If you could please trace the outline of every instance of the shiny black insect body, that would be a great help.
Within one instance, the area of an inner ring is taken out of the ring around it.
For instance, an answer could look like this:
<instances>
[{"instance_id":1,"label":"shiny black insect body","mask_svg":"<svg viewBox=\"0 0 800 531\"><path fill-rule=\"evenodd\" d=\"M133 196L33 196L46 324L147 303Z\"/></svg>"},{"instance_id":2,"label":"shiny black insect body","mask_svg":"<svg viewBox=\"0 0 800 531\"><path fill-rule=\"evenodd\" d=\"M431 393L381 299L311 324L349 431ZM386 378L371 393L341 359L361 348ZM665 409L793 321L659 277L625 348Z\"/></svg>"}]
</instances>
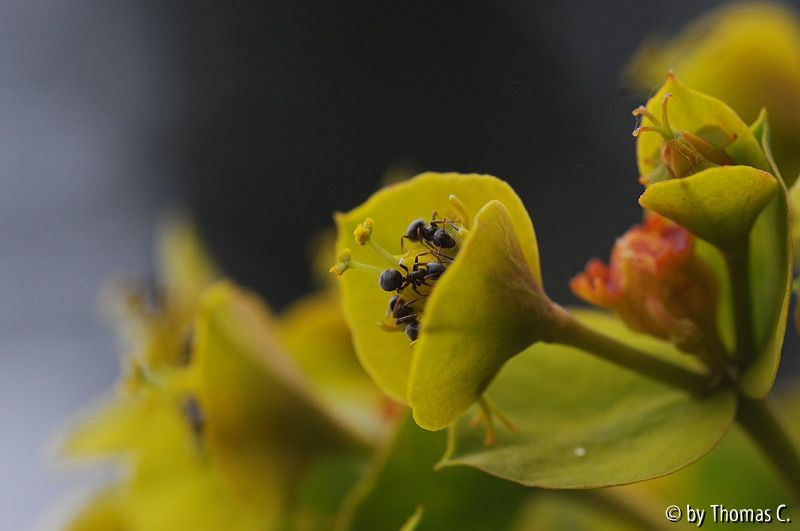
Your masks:
<instances>
[{"instance_id":1,"label":"shiny black insect body","mask_svg":"<svg viewBox=\"0 0 800 531\"><path fill-rule=\"evenodd\" d=\"M379 275L379 284L382 289L386 291L397 291L402 289L405 279L404 275L396 269L386 269Z\"/></svg>"},{"instance_id":2,"label":"shiny black insect body","mask_svg":"<svg viewBox=\"0 0 800 531\"><path fill-rule=\"evenodd\" d=\"M417 312L410 306L422 297L419 297L407 302L398 295L394 295L389 302L389 313L395 321L395 324L401 327L412 342L417 340L420 328L420 324L417 316Z\"/></svg>"},{"instance_id":3,"label":"shiny black insect body","mask_svg":"<svg viewBox=\"0 0 800 531\"><path fill-rule=\"evenodd\" d=\"M420 326L419 322L417 320L413 320L406 324L404 331L409 339L413 342L417 340L418 338Z\"/></svg>"},{"instance_id":4,"label":"shiny black insect body","mask_svg":"<svg viewBox=\"0 0 800 531\"><path fill-rule=\"evenodd\" d=\"M430 286L428 280L436 280L445 272L445 266L440 262L419 263L417 257L411 271L402 263L398 265L405 271L405 274L396 269L387 269L382 272L379 277L379 285L385 291L391 291L402 292L405 288L410 287L419 295L418 288L422 286Z\"/></svg>"},{"instance_id":5,"label":"shiny black insect body","mask_svg":"<svg viewBox=\"0 0 800 531\"><path fill-rule=\"evenodd\" d=\"M448 220L437 220L434 212L434 219L431 224L427 224L424 219L416 219L409 225L406 232L401 238L401 249L403 249L405 240L416 242L420 242L429 247L440 249L450 249L456 247L456 241L447 231L438 225L447 222L453 224Z\"/></svg>"}]
</instances>

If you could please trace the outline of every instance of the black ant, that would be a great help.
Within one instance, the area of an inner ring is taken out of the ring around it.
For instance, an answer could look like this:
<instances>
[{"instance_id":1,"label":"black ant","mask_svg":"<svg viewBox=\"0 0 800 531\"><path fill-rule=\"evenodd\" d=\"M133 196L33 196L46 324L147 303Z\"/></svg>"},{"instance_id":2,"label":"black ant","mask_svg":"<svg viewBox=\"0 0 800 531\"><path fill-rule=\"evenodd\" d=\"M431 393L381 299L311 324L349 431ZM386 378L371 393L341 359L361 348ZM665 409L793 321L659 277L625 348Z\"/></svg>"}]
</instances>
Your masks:
<instances>
[{"instance_id":1,"label":"black ant","mask_svg":"<svg viewBox=\"0 0 800 531\"><path fill-rule=\"evenodd\" d=\"M410 285L414 291L419 294L417 288L424 285L429 285L427 280L436 280L445 272L445 267L443 263L439 262L429 262L424 264L417 261L420 255L417 255L411 271L402 263L398 265L405 271L405 275L396 269L387 269L382 272L379 277L379 284L382 289L386 291L395 291L400 292Z\"/></svg>"},{"instance_id":2,"label":"black ant","mask_svg":"<svg viewBox=\"0 0 800 531\"><path fill-rule=\"evenodd\" d=\"M409 225L405 234L401 238L401 249L403 249L405 240L416 242L420 242L429 247L436 247L437 249L450 249L456 247L456 242L452 235L438 225L447 222L456 229L455 225L447 219L441 220L436 219L436 214L434 211L432 224L426 224L425 220L421 218L415 220Z\"/></svg>"},{"instance_id":3,"label":"black ant","mask_svg":"<svg viewBox=\"0 0 800 531\"><path fill-rule=\"evenodd\" d=\"M417 313L410 305L423 297L421 296L407 302L398 295L393 295L389 302L389 310L387 317L390 315L395 321L395 325L401 326L408 337L412 342L417 340L419 334L420 324L417 318Z\"/></svg>"}]
</instances>

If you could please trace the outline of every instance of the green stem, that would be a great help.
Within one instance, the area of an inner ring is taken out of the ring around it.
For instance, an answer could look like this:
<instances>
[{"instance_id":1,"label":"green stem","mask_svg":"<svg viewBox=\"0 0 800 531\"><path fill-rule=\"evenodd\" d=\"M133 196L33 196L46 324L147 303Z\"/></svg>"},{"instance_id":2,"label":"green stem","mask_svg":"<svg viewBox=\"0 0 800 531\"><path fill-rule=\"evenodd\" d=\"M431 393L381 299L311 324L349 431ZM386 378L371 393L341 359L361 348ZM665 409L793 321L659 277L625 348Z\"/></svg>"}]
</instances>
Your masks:
<instances>
[{"instance_id":1,"label":"green stem","mask_svg":"<svg viewBox=\"0 0 800 531\"><path fill-rule=\"evenodd\" d=\"M736 341L736 359L740 367L745 368L750 365L754 357L754 342L752 330L752 324L749 261L749 239L746 237L736 245L732 245L724 254L728 270L731 290L734 315L734 322Z\"/></svg>"},{"instance_id":2,"label":"green stem","mask_svg":"<svg viewBox=\"0 0 800 531\"><path fill-rule=\"evenodd\" d=\"M752 400L740 395L737 416L738 422L769 459L777 471L792 489L796 496L800 499L800 449L768 399L760 400Z\"/></svg>"},{"instance_id":3,"label":"green stem","mask_svg":"<svg viewBox=\"0 0 800 531\"><path fill-rule=\"evenodd\" d=\"M579 321L568 312L559 307L558 327L551 341L568 345L585 351L595 356L655 380L696 393L708 392L711 388L711 381L707 376L693 372L629 346L590 328Z\"/></svg>"}]
</instances>

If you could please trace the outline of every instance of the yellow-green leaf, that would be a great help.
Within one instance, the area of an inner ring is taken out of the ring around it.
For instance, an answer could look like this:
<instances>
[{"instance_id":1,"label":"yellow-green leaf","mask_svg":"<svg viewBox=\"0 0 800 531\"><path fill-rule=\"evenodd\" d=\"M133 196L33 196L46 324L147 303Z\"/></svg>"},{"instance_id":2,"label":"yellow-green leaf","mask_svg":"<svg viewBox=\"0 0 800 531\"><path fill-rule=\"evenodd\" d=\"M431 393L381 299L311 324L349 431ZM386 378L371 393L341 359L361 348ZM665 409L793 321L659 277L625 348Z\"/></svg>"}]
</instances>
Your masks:
<instances>
[{"instance_id":1,"label":"yellow-green leaf","mask_svg":"<svg viewBox=\"0 0 800 531\"><path fill-rule=\"evenodd\" d=\"M277 325L282 345L297 365L324 406L342 423L361 433L363 437L375 440L385 435L388 426L385 417L388 400L364 371L356 357L349 330L343 316L340 299L335 290L326 289L297 301L279 316Z\"/></svg>"},{"instance_id":2,"label":"yellow-green leaf","mask_svg":"<svg viewBox=\"0 0 800 531\"><path fill-rule=\"evenodd\" d=\"M204 244L194 225L187 219L180 217L173 217L163 222L159 229L157 249L159 279L171 290L173 296L185 305L194 306L198 301L202 291L220 276L219 269Z\"/></svg>"},{"instance_id":3,"label":"yellow-green leaf","mask_svg":"<svg viewBox=\"0 0 800 531\"><path fill-rule=\"evenodd\" d=\"M265 499L259 507L244 506L218 476L217 472L207 461L201 460L195 466L181 470L165 467L158 476L145 478L134 478L132 484L123 486L125 494L122 505L126 521L130 522L133 530L166 530L189 529L196 531L217 531L223 529L242 531L273 531L278 529L282 497L278 495Z\"/></svg>"},{"instance_id":4,"label":"yellow-green leaf","mask_svg":"<svg viewBox=\"0 0 800 531\"><path fill-rule=\"evenodd\" d=\"M607 363L577 349L549 344L536 344L509 362L489 389L488 394L497 406L517 427L516 431L498 429L496 446L483 446L483 434L464 419L453 427L452 442L443 465L470 465L499 477L527 485L551 488L586 488L630 483L668 474L695 461L712 449L725 434L734 418L736 399L734 390L722 389L697 395L646 378ZM685 366L690 359L667 343L632 332L615 319L597 312L579 312L585 324L649 353Z\"/></svg>"},{"instance_id":5,"label":"yellow-green leaf","mask_svg":"<svg viewBox=\"0 0 800 531\"><path fill-rule=\"evenodd\" d=\"M228 283L221 283L211 287L203 300L197 327L198 331L196 358L199 381L198 402L204 414L205 441L211 458L231 487L241 498L256 506L276 499L285 499L300 470L320 452L346 448L356 443L350 434L328 414L311 391L301 373L280 346L277 333L267 311L256 297L241 291Z\"/></svg>"},{"instance_id":6,"label":"yellow-green leaf","mask_svg":"<svg viewBox=\"0 0 800 531\"><path fill-rule=\"evenodd\" d=\"M769 173L747 166L723 166L705 170L685 178L663 181L649 186L641 196L640 203L643 207L654 211L678 223L697 236L725 249L738 245L747 237L756 219L764 208L775 196L780 186L776 177Z\"/></svg>"},{"instance_id":7,"label":"yellow-green leaf","mask_svg":"<svg viewBox=\"0 0 800 531\"><path fill-rule=\"evenodd\" d=\"M745 395L757 399L765 397L772 388L777 373L784 341L792 283L792 247L788 192L782 178L778 176L776 180L778 187L777 192L757 219L750 235L750 276L755 355L754 360L741 376L740 387ZM756 130L764 151L771 159L770 137L771 133L769 123L764 114Z\"/></svg>"},{"instance_id":8,"label":"yellow-green leaf","mask_svg":"<svg viewBox=\"0 0 800 531\"><path fill-rule=\"evenodd\" d=\"M74 516L65 528L65 531L134 531L133 525L126 518L123 507L124 502L123 493L120 488L109 488L95 495L93 499Z\"/></svg>"},{"instance_id":9,"label":"yellow-green leaf","mask_svg":"<svg viewBox=\"0 0 800 531\"><path fill-rule=\"evenodd\" d=\"M457 259L437 284L426 306L421 337L415 346L408 395L408 400L417 423L424 428L433 430L442 429L453 422L480 397L505 362L531 344L548 336L553 308L524 257L508 210L498 201L491 201L482 208L475 218L475 224Z\"/></svg>"}]
</instances>

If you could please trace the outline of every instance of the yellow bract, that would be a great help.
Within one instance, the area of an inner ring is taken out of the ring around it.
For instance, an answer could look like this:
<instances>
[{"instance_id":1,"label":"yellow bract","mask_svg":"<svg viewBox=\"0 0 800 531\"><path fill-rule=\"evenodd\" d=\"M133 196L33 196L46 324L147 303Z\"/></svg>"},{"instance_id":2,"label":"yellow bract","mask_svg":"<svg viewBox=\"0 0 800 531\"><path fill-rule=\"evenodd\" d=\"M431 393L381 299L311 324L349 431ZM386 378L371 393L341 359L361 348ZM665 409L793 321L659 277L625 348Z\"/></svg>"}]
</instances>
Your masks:
<instances>
[{"instance_id":1,"label":"yellow bract","mask_svg":"<svg viewBox=\"0 0 800 531\"><path fill-rule=\"evenodd\" d=\"M77 514L68 525L65 531L133 531L133 528L127 520L124 509L125 505L124 493L119 489L109 489L95 495L94 499Z\"/></svg>"},{"instance_id":2,"label":"yellow bract","mask_svg":"<svg viewBox=\"0 0 800 531\"><path fill-rule=\"evenodd\" d=\"M676 132L687 132L697 136L729 155L735 164L749 165L770 172L770 166L757 140L749 128L733 110L720 100L691 89L679 81L674 74L670 74L658 92L647 102L646 109L653 115L659 117L663 115L664 96L671 95L668 106L668 119L672 129ZM651 132L639 134L637 141L637 160L640 176L648 176L662 165L661 149L665 142L661 135ZM642 117L642 126L658 126L650 118Z\"/></svg>"},{"instance_id":3,"label":"yellow bract","mask_svg":"<svg viewBox=\"0 0 800 531\"><path fill-rule=\"evenodd\" d=\"M284 352L266 310L255 297L237 289L229 283L221 283L210 289L204 299L199 318L196 358L199 381L198 399L207 419L206 441L211 458L236 492L249 503L259 506L279 496L287 496L289 484L297 477L305 462L324 450L340 449L356 443L347 430L329 416L297 367Z\"/></svg>"},{"instance_id":4,"label":"yellow bract","mask_svg":"<svg viewBox=\"0 0 800 531\"><path fill-rule=\"evenodd\" d=\"M796 97L800 92L800 22L793 11L775 3L744 3L723 7L693 22L676 38L665 43L651 38L636 56L629 69L630 80L645 93L649 93L661 84L665 72L671 68L689 86L725 101L748 123L755 120L763 106L768 109L773 128L773 145L778 163L786 177L791 181L800 169L800 156L797 147L800 143L800 100Z\"/></svg>"},{"instance_id":5,"label":"yellow bract","mask_svg":"<svg viewBox=\"0 0 800 531\"><path fill-rule=\"evenodd\" d=\"M341 304L338 294L332 290L323 290L296 302L280 315L276 324L281 343L305 376L321 403L331 415L366 439L377 439L385 437L388 426L387 421L393 409L392 404L367 376L354 354L350 333L341 310Z\"/></svg>"},{"instance_id":6,"label":"yellow bract","mask_svg":"<svg viewBox=\"0 0 800 531\"><path fill-rule=\"evenodd\" d=\"M405 334L388 332L377 325L385 318L390 294L379 287L377 275L363 271L349 271L341 277L342 300L359 359L378 385L395 400L412 404L418 424L429 429L442 429L479 397L503 362L536 339L544 305L537 245L532 223L520 199L506 183L491 176L425 173L410 180L381 190L358 208L336 217L339 232L338 249L350 247L353 260L364 263L381 263L369 248L352 245L354 231L367 217L375 220L371 239L387 250L400 254L400 239L412 221L422 218L429 222L434 211L440 216L474 223L465 232L456 259L438 281L425 305L419 342L412 346Z\"/></svg>"},{"instance_id":7,"label":"yellow bract","mask_svg":"<svg viewBox=\"0 0 800 531\"><path fill-rule=\"evenodd\" d=\"M359 452L384 435L390 419L382 396L364 373L356 373L357 364L336 295L329 290L298 303L285 317L274 317L257 296L226 282L209 283L217 275L193 231L172 225L161 251L164 286L159 305L147 314L124 315L135 320L132 354L125 359L126 371L115 393L93 408L67 437L62 449L70 459L114 455L122 457L129 474L108 495L102 494L74 520L77 530L114 517L131 529L260 530L279 528L292 510L293 493L309 465L328 451Z\"/></svg>"},{"instance_id":8,"label":"yellow bract","mask_svg":"<svg viewBox=\"0 0 800 531\"><path fill-rule=\"evenodd\" d=\"M705 170L685 178L665 181L650 185L639 200L644 208L652 210L678 223L697 236L710 242L723 249L739 244L746 238L759 214L780 189L780 183L772 174L747 166L723 166Z\"/></svg>"},{"instance_id":9,"label":"yellow bract","mask_svg":"<svg viewBox=\"0 0 800 531\"><path fill-rule=\"evenodd\" d=\"M535 342L549 337L552 305L543 293L541 285L526 260L516 236L512 218L503 204L495 200L486 204L475 217L475 226L455 262L437 284L427 304L424 326L419 342L415 345L408 397L416 421L421 427L434 430L441 429L452 423L472 404L480 398L486 388L506 361Z\"/></svg>"}]
</instances>

